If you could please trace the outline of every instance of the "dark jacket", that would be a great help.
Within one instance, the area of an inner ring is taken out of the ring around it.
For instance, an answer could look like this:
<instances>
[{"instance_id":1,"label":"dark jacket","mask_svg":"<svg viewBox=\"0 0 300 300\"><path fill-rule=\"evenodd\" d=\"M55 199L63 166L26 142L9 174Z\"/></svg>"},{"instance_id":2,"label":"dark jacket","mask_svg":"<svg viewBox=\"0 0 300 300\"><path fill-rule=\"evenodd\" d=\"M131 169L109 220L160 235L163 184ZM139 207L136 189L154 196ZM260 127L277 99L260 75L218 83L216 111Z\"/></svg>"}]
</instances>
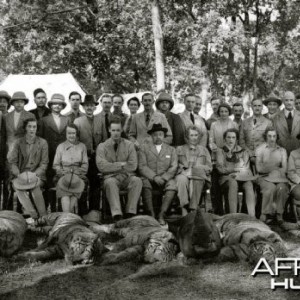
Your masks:
<instances>
[{"instance_id":1,"label":"dark jacket","mask_svg":"<svg viewBox=\"0 0 300 300\"><path fill-rule=\"evenodd\" d=\"M45 107L43 114L41 118L40 117L38 113L38 109L36 108L29 111L30 112L35 115L35 117L38 121L43 117L45 117L51 114L51 110L47 107Z\"/></svg>"},{"instance_id":2,"label":"dark jacket","mask_svg":"<svg viewBox=\"0 0 300 300\"><path fill-rule=\"evenodd\" d=\"M185 129L184 124L181 119L180 116L171 112L167 112L165 115L167 119L169 125L171 129L173 136L173 138L171 146L177 147L185 144Z\"/></svg>"}]
</instances>

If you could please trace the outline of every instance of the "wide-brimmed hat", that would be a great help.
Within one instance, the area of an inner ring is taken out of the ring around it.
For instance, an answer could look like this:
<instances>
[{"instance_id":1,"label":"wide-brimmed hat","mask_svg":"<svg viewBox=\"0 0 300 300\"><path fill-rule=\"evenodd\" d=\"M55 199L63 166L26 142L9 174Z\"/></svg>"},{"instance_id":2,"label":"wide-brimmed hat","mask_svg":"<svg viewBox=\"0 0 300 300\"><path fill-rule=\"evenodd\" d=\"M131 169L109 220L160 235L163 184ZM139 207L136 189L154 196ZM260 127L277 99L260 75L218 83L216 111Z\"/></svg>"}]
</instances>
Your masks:
<instances>
[{"instance_id":1,"label":"wide-brimmed hat","mask_svg":"<svg viewBox=\"0 0 300 300\"><path fill-rule=\"evenodd\" d=\"M36 175L35 173L29 172L23 172L16 178L12 181L13 183L14 188L18 190L29 190L34 188L39 185L40 181L40 180Z\"/></svg>"},{"instance_id":2,"label":"wide-brimmed hat","mask_svg":"<svg viewBox=\"0 0 300 300\"><path fill-rule=\"evenodd\" d=\"M169 96L169 94L165 92L160 92L158 96L155 103L156 107L158 108L160 102L164 101L168 101L170 104L170 110L172 109L174 105L174 101L171 96L170 94Z\"/></svg>"},{"instance_id":3,"label":"wide-brimmed hat","mask_svg":"<svg viewBox=\"0 0 300 300\"><path fill-rule=\"evenodd\" d=\"M56 93L52 95L50 101L48 101L48 105L49 107L54 104L59 104L63 105L63 108L65 108L67 104L66 105L65 98L62 94Z\"/></svg>"},{"instance_id":4,"label":"wide-brimmed hat","mask_svg":"<svg viewBox=\"0 0 300 300\"><path fill-rule=\"evenodd\" d=\"M91 210L90 212L82 217L87 223L96 223L101 224L101 215L100 211L96 210Z\"/></svg>"},{"instance_id":5,"label":"wide-brimmed hat","mask_svg":"<svg viewBox=\"0 0 300 300\"><path fill-rule=\"evenodd\" d=\"M6 100L7 98L8 104L11 99L11 97L6 91L2 90L0 92L0 98L5 98Z\"/></svg>"},{"instance_id":6,"label":"wide-brimmed hat","mask_svg":"<svg viewBox=\"0 0 300 300\"><path fill-rule=\"evenodd\" d=\"M153 124L152 128L147 132L150 135L155 132L160 131L164 131L162 132L167 133L168 129L161 126L163 125L159 123L156 124Z\"/></svg>"},{"instance_id":7,"label":"wide-brimmed hat","mask_svg":"<svg viewBox=\"0 0 300 300\"><path fill-rule=\"evenodd\" d=\"M264 101L263 99L263 103L266 107L270 102L275 102L279 105L277 106L281 106L282 104L282 100L273 93L271 93Z\"/></svg>"},{"instance_id":8,"label":"wide-brimmed hat","mask_svg":"<svg viewBox=\"0 0 300 300\"><path fill-rule=\"evenodd\" d=\"M92 104L91 103L96 105L96 107L99 103L95 100L94 95L88 94L86 94L84 98L84 101L80 104L83 106L88 104Z\"/></svg>"},{"instance_id":9,"label":"wide-brimmed hat","mask_svg":"<svg viewBox=\"0 0 300 300\"><path fill-rule=\"evenodd\" d=\"M275 170L271 171L266 177L263 177L265 180L273 183L281 183L288 182L288 180L284 174L279 170Z\"/></svg>"},{"instance_id":10,"label":"wide-brimmed hat","mask_svg":"<svg viewBox=\"0 0 300 300\"><path fill-rule=\"evenodd\" d=\"M57 184L61 190L68 192L75 193L81 193L84 189L84 181L77 175L73 173L68 173L60 178Z\"/></svg>"},{"instance_id":11,"label":"wide-brimmed hat","mask_svg":"<svg viewBox=\"0 0 300 300\"><path fill-rule=\"evenodd\" d=\"M11 98L10 103L11 104L15 101L19 100L23 100L25 103L26 105L29 101L29 100L26 96L24 92L20 91L18 91L14 93Z\"/></svg>"},{"instance_id":12,"label":"wide-brimmed hat","mask_svg":"<svg viewBox=\"0 0 300 300\"><path fill-rule=\"evenodd\" d=\"M234 178L238 181L252 181L257 179L257 176L254 176L251 171L250 169L246 168L240 168L239 170L234 173Z\"/></svg>"}]
</instances>

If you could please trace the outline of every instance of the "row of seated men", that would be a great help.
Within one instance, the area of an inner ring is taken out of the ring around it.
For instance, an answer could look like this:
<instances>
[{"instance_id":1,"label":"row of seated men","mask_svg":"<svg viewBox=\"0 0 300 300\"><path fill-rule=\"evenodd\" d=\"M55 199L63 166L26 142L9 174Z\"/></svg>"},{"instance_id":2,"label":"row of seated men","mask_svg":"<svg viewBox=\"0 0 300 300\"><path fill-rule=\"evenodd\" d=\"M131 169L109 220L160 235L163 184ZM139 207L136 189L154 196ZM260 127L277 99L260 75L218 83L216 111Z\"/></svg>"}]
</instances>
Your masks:
<instances>
[{"instance_id":1,"label":"row of seated men","mask_svg":"<svg viewBox=\"0 0 300 300\"><path fill-rule=\"evenodd\" d=\"M104 175L104 189L115 220L122 218L118 189L127 187L129 194L126 209L127 215L135 214L137 201L141 193L144 202L150 214L154 215L151 188L162 188L165 194L161 210L158 218L163 224L165 212L176 191L184 214L197 206L205 182L209 182L212 169L211 157L216 163L212 181L213 191L222 191L229 200L229 212L236 211L238 186L244 187L248 213L254 215L255 201L252 182L256 179L262 189L263 199L261 219L268 222L274 214L274 202L277 220L281 223L283 210L289 188L286 176L287 170L287 155L292 151L289 160L289 178L292 182L292 192L296 200L299 198L297 156L299 145L298 135L300 131L299 119L300 113L295 110L295 95L291 92L286 92L283 96L284 110L278 111L283 100L273 95L264 100L256 99L252 101L253 116L242 121L237 116L242 114L243 106L239 103L234 104L235 120L229 118L232 108L218 99L211 99L214 114L206 121L194 112L201 109L201 101L195 95L189 94L184 97L185 111L178 116L169 111L175 103L168 93L160 93L155 103L158 111L153 110L154 98L152 94L146 92L142 98L144 112L136 113L140 105L138 98L132 98L127 103L132 115L128 116L122 112L123 98L119 95L112 96L105 94L101 99L103 112L94 116L95 109L98 104L91 95L87 95L82 103L80 94L71 92L69 102L77 104L67 116L62 116L61 111L66 105L64 97L59 94L54 94L46 107L46 93L38 88L34 93L37 108L30 113L25 111L24 107L28 100L23 92L17 92L11 97L4 91L0 91L0 104L5 100L7 105L13 105L16 110L5 115L1 123L1 146L5 140L9 149L7 156L11 177L15 177L13 184L18 196L22 203L28 195L26 186L20 189L20 182L35 182L34 188L41 184L50 185L57 183L57 194L62 200L62 209L76 211L77 203L87 178L92 188L100 184L96 175L100 170ZM44 180L34 168L34 154L42 152L35 143L38 139L46 145L48 162L43 162L45 174ZM158 158L168 143L177 148L170 148L172 153L163 156L162 163L180 164L174 170L174 176L162 176L168 171L159 169L163 166ZM121 156L131 153L138 153L139 161L134 169L128 167L130 161ZM219 199L215 196L214 211L217 213L223 209ZM253 175L249 167L254 156L258 179ZM91 209L98 208L97 198L91 194ZM269 108L268 116L262 115L263 103ZM138 165L141 179L133 174ZM38 127L37 135L43 139L35 137L36 128L31 130L29 125ZM85 116L78 110L81 103L85 111ZM124 142L131 150L121 149ZM33 192L32 198L41 199L41 192L35 197ZM22 161L20 153L27 157ZM118 116L117 120L112 119L113 115ZM216 189L216 185L220 185L222 189ZM37 125L33 118L39 119ZM110 112L113 103L114 111ZM30 134L35 135L30 140ZM151 153L157 157L151 158ZM194 142L190 141L194 135ZM43 214L46 209L42 207Z\"/></svg>"}]
</instances>

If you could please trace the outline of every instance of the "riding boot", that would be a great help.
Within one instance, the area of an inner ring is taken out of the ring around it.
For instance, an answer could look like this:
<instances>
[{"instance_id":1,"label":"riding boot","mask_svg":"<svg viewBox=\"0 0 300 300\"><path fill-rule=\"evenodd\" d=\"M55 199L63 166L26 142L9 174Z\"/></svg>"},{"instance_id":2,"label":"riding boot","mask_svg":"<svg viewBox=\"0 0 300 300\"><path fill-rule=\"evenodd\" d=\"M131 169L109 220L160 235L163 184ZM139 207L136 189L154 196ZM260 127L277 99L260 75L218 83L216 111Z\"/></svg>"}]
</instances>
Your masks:
<instances>
[{"instance_id":1,"label":"riding boot","mask_svg":"<svg viewBox=\"0 0 300 300\"><path fill-rule=\"evenodd\" d=\"M158 220L161 225L165 225L166 223L164 219L165 215L175 196L176 192L171 190L167 190L169 191L166 191L162 201L162 204L160 212L158 216Z\"/></svg>"},{"instance_id":2,"label":"riding boot","mask_svg":"<svg viewBox=\"0 0 300 300\"><path fill-rule=\"evenodd\" d=\"M154 208L153 207L152 194L152 190L147 188L143 188L142 193L142 198L146 213L151 216L155 218Z\"/></svg>"}]
</instances>

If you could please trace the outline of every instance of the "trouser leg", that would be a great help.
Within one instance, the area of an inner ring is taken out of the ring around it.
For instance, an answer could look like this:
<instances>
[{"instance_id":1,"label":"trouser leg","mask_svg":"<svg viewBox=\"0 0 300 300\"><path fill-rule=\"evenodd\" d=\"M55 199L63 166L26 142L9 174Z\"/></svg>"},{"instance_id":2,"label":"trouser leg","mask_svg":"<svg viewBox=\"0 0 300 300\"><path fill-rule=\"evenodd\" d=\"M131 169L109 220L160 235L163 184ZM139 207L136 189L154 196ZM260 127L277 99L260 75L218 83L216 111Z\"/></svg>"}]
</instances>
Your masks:
<instances>
[{"instance_id":1,"label":"trouser leg","mask_svg":"<svg viewBox=\"0 0 300 300\"><path fill-rule=\"evenodd\" d=\"M189 180L187 176L183 175L178 175L176 178L177 187L178 191L177 195L180 203L180 206L183 207L189 204Z\"/></svg>"},{"instance_id":2,"label":"trouser leg","mask_svg":"<svg viewBox=\"0 0 300 300\"><path fill-rule=\"evenodd\" d=\"M45 208L45 203L44 199L43 194L40 187L39 186L31 190L33 200L38 211L39 215L39 216L43 216L47 214L46 207Z\"/></svg>"},{"instance_id":3,"label":"trouser leg","mask_svg":"<svg viewBox=\"0 0 300 300\"><path fill-rule=\"evenodd\" d=\"M166 191L164 196L162 200L162 204L160 212L160 216L161 214L164 215L166 213L174 198L176 193L176 191L169 190L167 191Z\"/></svg>"},{"instance_id":4,"label":"trouser leg","mask_svg":"<svg viewBox=\"0 0 300 300\"><path fill-rule=\"evenodd\" d=\"M256 204L254 192L253 187L253 185L251 181L248 181L243 183L243 188L245 195L247 210L249 215L251 216L255 216L255 204Z\"/></svg>"},{"instance_id":5,"label":"trouser leg","mask_svg":"<svg viewBox=\"0 0 300 300\"><path fill-rule=\"evenodd\" d=\"M148 188L143 188L142 191L142 197L143 203L145 207L146 211L150 216L155 217L154 209L153 204L152 194L152 190Z\"/></svg>"},{"instance_id":6,"label":"trouser leg","mask_svg":"<svg viewBox=\"0 0 300 300\"><path fill-rule=\"evenodd\" d=\"M20 190L16 190L16 193L19 200L22 205L27 213L29 213L32 218L37 218L38 216L38 215L30 199L29 195L27 191Z\"/></svg>"},{"instance_id":7,"label":"trouser leg","mask_svg":"<svg viewBox=\"0 0 300 300\"><path fill-rule=\"evenodd\" d=\"M128 189L127 187L128 193L128 197L125 210L126 213L135 214L137 213L137 208L138 202L140 198L142 189L142 180L139 178L135 176L131 176L128 180L125 181L127 186L127 181L128 183ZM152 197L152 191L151 193L151 199Z\"/></svg>"},{"instance_id":8,"label":"trouser leg","mask_svg":"<svg viewBox=\"0 0 300 300\"><path fill-rule=\"evenodd\" d=\"M224 213L223 203L222 198L221 188L219 182L220 175L219 174L216 168L214 167L212 172L211 175L211 193L210 191L211 197L212 205L214 213L219 215L223 215Z\"/></svg>"},{"instance_id":9,"label":"trouser leg","mask_svg":"<svg viewBox=\"0 0 300 300\"><path fill-rule=\"evenodd\" d=\"M108 201L110 206L112 216L118 215L122 215L122 211L121 206L119 192L119 183L117 179L112 177L104 180L104 188L106 195Z\"/></svg>"},{"instance_id":10,"label":"trouser leg","mask_svg":"<svg viewBox=\"0 0 300 300\"><path fill-rule=\"evenodd\" d=\"M238 194L238 184L236 180L232 178L230 178L222 185L226 192L227 192L229 207L229 212L231 213L235 213L237 212Z\"/></svg>"},{"instance_id":11,"label":"trouser leg","mask_svg":"<svg viewBox=\"0 0 300 300\"><path fill-rule=\"evenodd\" d=\"M205 182L204 180L192 180L193 182L193 191L189 206L190 209L196 210L199 204L201 197L202 192Z\"/></svg>"}]
</instances>

